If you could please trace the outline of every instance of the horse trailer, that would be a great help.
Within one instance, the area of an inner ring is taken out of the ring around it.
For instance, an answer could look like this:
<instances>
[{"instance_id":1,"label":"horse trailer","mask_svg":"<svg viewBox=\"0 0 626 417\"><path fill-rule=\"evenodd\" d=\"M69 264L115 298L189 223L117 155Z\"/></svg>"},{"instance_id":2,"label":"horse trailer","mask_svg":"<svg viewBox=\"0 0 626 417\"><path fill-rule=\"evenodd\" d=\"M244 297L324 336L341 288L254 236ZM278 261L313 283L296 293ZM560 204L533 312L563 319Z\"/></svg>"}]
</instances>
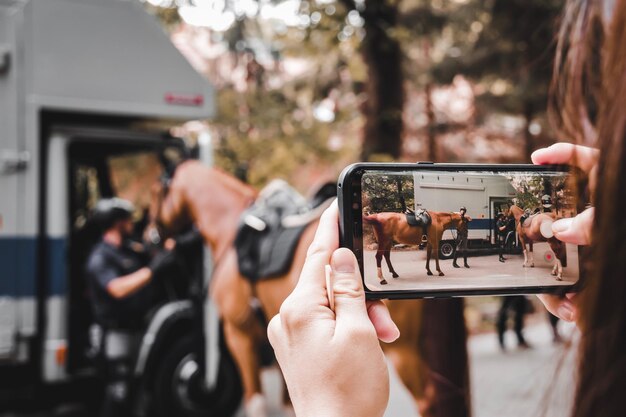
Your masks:
<instances>
[{"instance_id":1,"label":"horse trailer","mask_svg":"<svg viewBox=\"0 0 626 417\"><path fill-rule=\"evenodd\" d=\"M88 226L88 212L98 198L116 196L126 197L145 208L151 181L157 180L163 168L163 155L170 153L181 155L187 151L182 141L168 135L170 127L188 120L206 119L214 113L214 91L177 50L155 17L146 12L138 1L110 0L0 0L0 189L3 194L0 203L0 403L30 398L56 397L70 393L85 394L79 389L97 378L97 361L90 354L93 338L90 305L82 272L88 244L94 237ZM174 398L194 391L207 393L220 387L226 391L212 397L224 410L236 407L241 393L236 371L221 339L217 313L202 291L207 282L201 282L194 297L183 288L159 307L146 328L134 373L144 386L161 378L161 413L183 415L226 415L230 412L211 410L211 404L194 404L195 398ZM210 279L210 265L203 265L201 280ZM193 390L184 385L192 381L203 386ZM156 375L169 368L173 375ZM184 367L185 377L173 374ZM200 252L200 262L210 263ZM166 360L182 363L165 365Z\"/></svg>"},{"instance_id":2,"label":"horse trailer","mask_svg":"<svg viewBox=\"0 0 626 417\"><path fill-rule=\"evenodd\" d=\"M457 211L463 206L467 208L467 214L472 220L468 225L468 243L471 250L478 250L491 249L497 244L495 230L496 214L509 206L516 195L515 190L506 177L490 174L453 172L437 172L417 171L413 174L414 182L415 210L422 209L437 211ZM454 252L455 230L445 230L441 244L439 256L444 259L452 257Z\"/></svg>"}]
</instances>

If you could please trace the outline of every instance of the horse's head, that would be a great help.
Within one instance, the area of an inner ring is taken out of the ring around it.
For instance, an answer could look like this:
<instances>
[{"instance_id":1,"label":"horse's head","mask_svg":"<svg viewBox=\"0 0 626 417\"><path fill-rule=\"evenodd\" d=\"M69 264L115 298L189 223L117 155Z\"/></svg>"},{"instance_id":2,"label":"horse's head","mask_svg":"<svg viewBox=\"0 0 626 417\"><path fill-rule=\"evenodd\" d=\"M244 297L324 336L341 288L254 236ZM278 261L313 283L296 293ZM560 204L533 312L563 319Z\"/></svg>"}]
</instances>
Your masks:
<instances>
[{"instance_id":1,"label":"horse's head","mask_svg":"<svg viewBox=\"0 0 626 417\"><path fill-rule=\"evenodd\" d=\"M166 168L161 176L151 187L150 193L151 195L148 211L148 222L144 232L144 240L149 243L155 245L161 245L168 238L180 231L191 222L186 214L185 206L185 202L181 192L175 184L174 177L176 170L171 168Z\"/></svg>"},{"instance_id":2,"label":"horse's head","mask_svg":"<svg viewBox=\"0 0 626 417\"><path fill-rule=\"evenodd\" d=\"M169 190L169 181L165 182L163 178L161 178L151 186L150 193L150 203L148 209L148 222L144 231L144 241L145 241L153 245L160 245L166 240L166 232L161 220L161 213L163 202Z\"/></svg>"},{"instance_id":3,"label":"horse's head","mask_svg":"<svg viewBox=\"0 0 626 417\"><path fill-rule=\"evenodd\" d=\"M459 227L462 222L462 217L460 213L461 212L450 212L449 214L450 218L449 222L445 222L445 219L444 222L444 229L451 228L459 228ZM472 220L468 217L470 216L465 216L465 218L471 221Z\"/></svg>"},{"instance_id":4,"label":"horse's head","mask_svg":"<svg viewBox=\"0 0 626 417\"><path fill-rule=\"evenodd\" d=\"M505 211L505 215L510 218L513 217L517 221L519 221L520 217L524 214L524 210L518 206L514 204L513 204Z\"/></svg>"}]
</instances>

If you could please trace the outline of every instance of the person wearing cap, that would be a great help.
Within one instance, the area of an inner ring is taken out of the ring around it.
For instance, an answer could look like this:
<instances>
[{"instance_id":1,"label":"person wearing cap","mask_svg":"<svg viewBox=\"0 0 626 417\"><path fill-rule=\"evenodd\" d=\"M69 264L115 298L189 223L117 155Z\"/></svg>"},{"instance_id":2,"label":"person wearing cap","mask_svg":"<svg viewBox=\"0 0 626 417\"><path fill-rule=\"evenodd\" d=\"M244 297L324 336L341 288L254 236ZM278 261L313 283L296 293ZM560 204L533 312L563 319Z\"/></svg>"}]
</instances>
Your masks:
<instances>
[{"instance_id":1,"label":"person wearing cap","mask_svg":"<svg viewBox=\"0 0 626 417\"><path fill-rule=\"evenodd\" d=\"M104 330L101 351L105 366L106 389L101 416L125 416L130 412L128 404L128 389L131 365L129 361L138 345L147 312L154 306L153 287L152 282L175 263L173 252L161 252L150 261L142 246L130 239L134 228L133 219L134 207L129 201L118 198L102 199L97 203L92 215L93 221L99 225L102 231L102 237L92 250L86 262L85 272L91 296L95 321Z\"/></svg>"},{"instance_id":2,"label":"person wearing cap","mask_svg":"<svg viewBox=\"0 0 626 417\"><path fill-rule=\"evenodd\" d=\"M461 217L461 221L457 227L457 246L455 252L454 251L453 267L460 268L457 262L457 258L459 254L459 252L463 252L464 264L464 268L470 268L467 261L468 241L468 224L471 220L470 216L466 216L467 209L463 206L459 210Z\"/></svg>"}]
</instances>

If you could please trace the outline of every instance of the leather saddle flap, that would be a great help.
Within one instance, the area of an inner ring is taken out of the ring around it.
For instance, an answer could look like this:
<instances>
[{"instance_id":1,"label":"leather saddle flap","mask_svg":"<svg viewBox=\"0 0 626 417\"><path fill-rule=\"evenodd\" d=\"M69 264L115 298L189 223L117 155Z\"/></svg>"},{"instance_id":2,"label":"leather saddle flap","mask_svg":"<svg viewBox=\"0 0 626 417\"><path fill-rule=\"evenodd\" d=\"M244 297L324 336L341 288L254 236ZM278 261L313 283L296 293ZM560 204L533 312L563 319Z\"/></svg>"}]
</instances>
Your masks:
<instances>
[{"instance_id":1,"label":"leather saddle flap","mask_svg":"<svg viewBox=\"0 0 626 417\"><path fill-rule=\"evenodd\" d=\"M431 224L432 220L430 214L426 210L416 211L418 212L409 211L405 213L407 223L411 226L416 227L427 227Z\"/></svg>"},{"instance_id":2,"label":"leather saddle flap","mask_svg":"<svg viewBox=\"0 0 626 417\"><path fill-rule=\"evenodd\" d=\"M241 274L254 282L260 279L278 276L285 274L291 266L294 254L303 231L312 221L318 218L325 206L312 207L297 191L281 180L275 180L262 190L256 202L242 214L240 226L235 241L238 258L239 269Z\"/></svg>"}]
</instances>

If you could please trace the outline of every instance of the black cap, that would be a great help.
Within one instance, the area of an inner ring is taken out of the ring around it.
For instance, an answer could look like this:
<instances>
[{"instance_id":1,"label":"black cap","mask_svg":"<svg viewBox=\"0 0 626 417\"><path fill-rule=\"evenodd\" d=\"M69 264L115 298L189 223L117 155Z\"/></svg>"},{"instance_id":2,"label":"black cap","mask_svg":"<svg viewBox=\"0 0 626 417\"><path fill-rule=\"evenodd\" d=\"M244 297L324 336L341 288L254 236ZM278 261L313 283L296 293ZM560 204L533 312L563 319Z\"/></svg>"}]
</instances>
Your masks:
<instances>
[{"instance_id":1,"label":"black cap","mask_svg":"<svg viewBox=\"0 0 626 417\"><path fill-rule=\"evenodd\" d=\"M127 200L119 198L107 198L99 201L94 208L92 214L92 218L104 231L111 227L118 221L132 218L135 208L131 202Z\"/></svg>"}]
</instances>

